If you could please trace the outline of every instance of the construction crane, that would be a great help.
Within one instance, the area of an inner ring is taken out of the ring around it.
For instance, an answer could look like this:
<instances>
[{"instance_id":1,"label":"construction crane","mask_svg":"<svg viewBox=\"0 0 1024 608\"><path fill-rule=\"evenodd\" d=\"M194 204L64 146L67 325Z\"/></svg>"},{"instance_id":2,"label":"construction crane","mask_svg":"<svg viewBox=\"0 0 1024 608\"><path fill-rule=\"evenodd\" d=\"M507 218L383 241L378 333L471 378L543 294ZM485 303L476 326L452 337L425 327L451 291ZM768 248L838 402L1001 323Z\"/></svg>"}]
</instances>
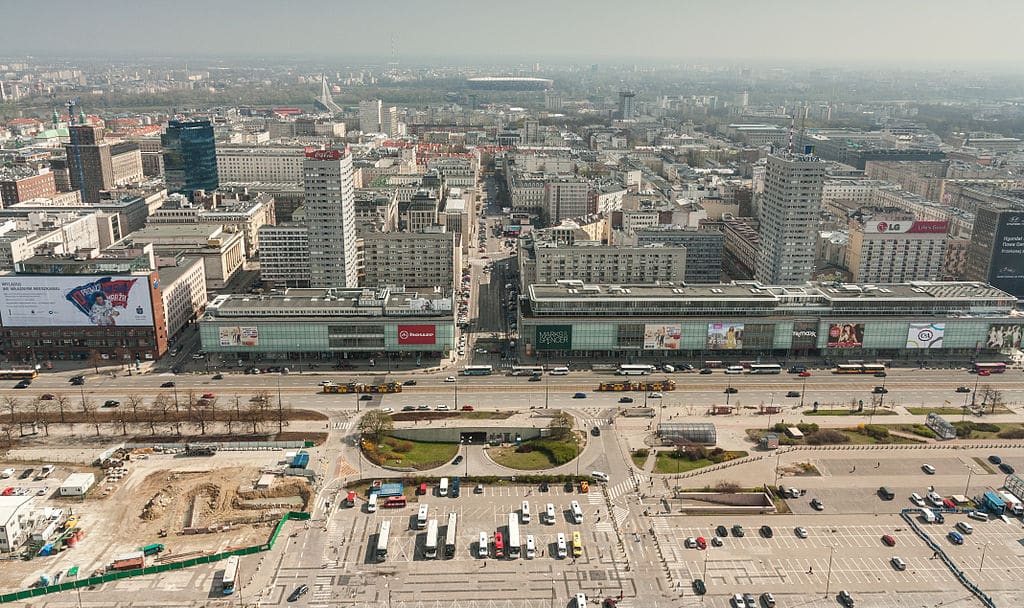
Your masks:
<instances>
[{"instance_id":1,"label":"construction crane","mask_svg":"<svg viewBox=\"0 0 1024 608\"><path fill-rule=\"evenodd\" d=\"M81 99L77 97L67 101L66 106L68 110L69 118L69 134L76 165L81 201L83 203L87 202L86 195L86 187L79 143L76 130L73 128L76 124L75 107Z\"/></svg>"}]
</instances>

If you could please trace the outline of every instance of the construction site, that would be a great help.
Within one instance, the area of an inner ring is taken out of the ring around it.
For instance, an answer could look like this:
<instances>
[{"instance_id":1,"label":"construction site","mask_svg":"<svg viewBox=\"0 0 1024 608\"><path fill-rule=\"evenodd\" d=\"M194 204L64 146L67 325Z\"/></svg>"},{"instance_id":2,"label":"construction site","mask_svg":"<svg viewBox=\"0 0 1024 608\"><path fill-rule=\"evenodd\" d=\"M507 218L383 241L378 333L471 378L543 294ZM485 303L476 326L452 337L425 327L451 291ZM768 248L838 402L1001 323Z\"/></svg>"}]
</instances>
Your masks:
<instances>
[{"instance_id":1,"label":"construction site","mask_svg":"<svg viewBox=\"0 0 1024 608\"><path fill-rule=\"evenodd\" d=\"M38 519L32 539L12 552L0 554L5 570L0 593L61 581L59 575L85 577L113 570L146 566L184 560L263 543L285 512L307 510L314 492L309 479L290 466L295 454L281 450L227 451L200 448L191 452L148 448L116 451L99 462L72 464L50 449L49 457L64 461L46 482L9 480L32 500L30 512ZM64 496L65 487L54 493L51 488L73 473L76 478L93 473L98 481L81 496ZM13 451L1 466L21 470L40 462L19 459L34 456Z\"/></svg>"}]
</instances>

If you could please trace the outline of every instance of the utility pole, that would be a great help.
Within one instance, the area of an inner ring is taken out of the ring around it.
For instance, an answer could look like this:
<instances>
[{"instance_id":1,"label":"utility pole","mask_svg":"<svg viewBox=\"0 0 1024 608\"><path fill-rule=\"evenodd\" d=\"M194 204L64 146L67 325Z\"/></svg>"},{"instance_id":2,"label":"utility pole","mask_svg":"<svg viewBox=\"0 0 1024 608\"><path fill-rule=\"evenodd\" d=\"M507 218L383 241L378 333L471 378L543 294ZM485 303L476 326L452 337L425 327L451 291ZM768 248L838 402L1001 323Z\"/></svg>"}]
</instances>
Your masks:
<instances>
[{"instance_id":1,"label":"utility pole","mask_svg":"<svg viewBox=\"0 0 1024 608\"><path fill-rule=\"evenodd\" d=\"M832 566L835 547L831 545L830 550L830 554L829 558L827 576L825 594L824 598L828 598L829 594L830 586L830 578Z\"/></svg>"}]
</instances>

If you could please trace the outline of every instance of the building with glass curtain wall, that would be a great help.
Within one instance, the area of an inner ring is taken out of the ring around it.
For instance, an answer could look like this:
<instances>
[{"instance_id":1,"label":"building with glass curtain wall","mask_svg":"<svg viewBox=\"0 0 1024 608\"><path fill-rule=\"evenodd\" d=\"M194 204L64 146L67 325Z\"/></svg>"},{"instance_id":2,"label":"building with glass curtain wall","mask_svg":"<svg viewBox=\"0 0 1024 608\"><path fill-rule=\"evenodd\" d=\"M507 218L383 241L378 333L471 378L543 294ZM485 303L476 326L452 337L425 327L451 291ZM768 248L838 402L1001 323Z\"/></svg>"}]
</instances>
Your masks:
<instances>
[{"instance_id":1,"label":"building with glass curtain wall","mask_svg":"<svg viewBox=\"0 0 1024 608\"><path fill-rule=\"evenodd\" d=\"M165 175L168 192L185 194L191 198L196 190L212 191L217 189L219 185L214 130L209 120L188 121L171 120L161 138Z\"/></svg>"}]
</instances>

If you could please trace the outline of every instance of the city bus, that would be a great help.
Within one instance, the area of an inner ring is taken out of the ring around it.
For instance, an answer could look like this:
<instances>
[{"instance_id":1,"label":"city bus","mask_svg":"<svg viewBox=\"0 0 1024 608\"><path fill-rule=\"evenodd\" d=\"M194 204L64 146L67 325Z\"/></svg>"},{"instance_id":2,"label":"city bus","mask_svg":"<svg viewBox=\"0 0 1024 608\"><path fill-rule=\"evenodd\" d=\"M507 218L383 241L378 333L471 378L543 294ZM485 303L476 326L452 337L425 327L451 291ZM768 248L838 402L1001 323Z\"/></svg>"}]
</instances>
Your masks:
<instances>
[{"instance_id":1,"label":"city bus","mask_svg":"<svg viewBox=\"0 0 1024 608\"><path fill-rule=\"evenodd\" d=\"M550 375L568 375L570 372L570 368L563 366L555 367L550 371Z\"/></svg>"},{"instance_id":2,"label":"city bus","mask_svg":"<svg viewBox=\"0 0 1024 608\"><path fill-rule=\"evenodd\" d=\"M429 506L426 504L421 504L419 507L417 517L417 521L416 523L417 529L424 529L427 525L427 519L429 510Z\"/></svg>"},{"instance_id":3,"label":"city bus","mask_svg":"<svg viewBox=\"0 0 1024 608\"><path fill-rule=\"evenodd\" d=\"M653 373L654 369L654 365L638 364L620 364L616 373L619 375L647 375Z\"/></svg>"},{"instance_id":4,"label":"city bus","mask_svg":"<svg viewBox=\"0 0 1024 608\"><path fill-rule=\"evenodd\" d=\"M884 364L876 363L865 363L861 364L862 368L862 373L869 374L886 373L886 367Z\"/></svg>"},{"instance_id":5,"label":"city bus","mask_svg":"<svg viewBox=\"0 0 1024 608\"><path fill-rule=\"evenodd\" d=\"M461 375L466 376L478 376L491 375L493 372L493 367L490 365L478 365L474 366L467 366L462 369Z\"/></svg>"},{"instance_id":6,"label":"city bus","mask_svg":"<svg viewBox=\"0 0 1024 608\"><path fill-rule=\"evenodd\" d=\"M431 519L427 527L427 532L425 548L425 557L432 559L437 557L438 543L438 523L436 519Z\"/></svg>"},{"instance_id":7,"label":"city bus","mask_svg":"<svg viewBox=\"0 0 1024 608\"><path fill-rule=\"evenodd\" d=\"M390 520L385 519L380 523L379 527L376 551L376 559L378 562L382 562L386 560L388 552L388 546L390 531Z\"/></svg>"},{"instance_id":8,"label":"city bus","mask_svg":"<svg viewBox=\"0 0 1024 608\"><path fill-rule=\"evenodd\" d=\"M1006 364L1001 362L987 362L983 363L973 363L973 372L977 373L983 370L987 371L990 373L1004 373L1006 370Z\"/></svg>"},{"instance_id":9,"label":"city bus","mask_svg":"<svg viewBox=\"0 0 1024 608\"><path fill-rule=\"evenodd\" d=\"M13 369L0 369L0 379L9 380L32 380L38 378L38 372L33 368L17 368Z\"/></svg>"},{"instance_id":10,"label":"city bus","mask_svg":"<svg viewBox=\"0 0 1024 608\"><path fill-rule=\"evenodd\" d=\"M574 531L572 534L572 553L574 558L581 557L583 552L582 545L581 535L579 531Z\"/></svg>"},{"instance_id":11,"label":"city bus","mask_svg":"<svg viewBox=\"0 0 1024 608\"><path fill-rule=\"evenodd\" d=\"M539 375L544 372L544 366L540 365L533 366L525 365L521 365L519 366L513 366L510 373L513 376L526 376Z\"/></svg>"},{"instance_id":12,"label":"city bus","mask_svg":"<svg viewBox=\"0 0 1024 608\"><path fill-rule=\"evenodd\" d=\"M508 555L509 559L517 559L520 557L521 549L519 526L517 513L513 512L508 515Z\"/></svg>"},{"instance_id":13,"label":"city bus","mask_svg":"<svg viewBox=\"0 0 1024 608\"><path fill-rule=\"evenodd\" d=\"M449 514L446 532L444 551L444 557L447 559L454 557L456 548L457 522L457 514L453 512Z\"/></svg>"},{"instance_id":14,"label":"city bus","mask_svg":"<svg viewBox=\"0 0 1024 608\"><path fill-rule=\"evenodd\" d=\"M749 367L749 374L781 374L782 370L781 365L775 364L751 364Z\"/></svg>"},{"instance_id":15,"label":"city bus","mask_svg":"<svg viewBox=\"0 0 1024 608\"><path fill-rule=\"evenodd\" d=\"M223 595L229 595L234 594L237 577L239 561L239 556L232 556L227 559L223 575L222 584Z\"/></svg>"}]
</instances>

